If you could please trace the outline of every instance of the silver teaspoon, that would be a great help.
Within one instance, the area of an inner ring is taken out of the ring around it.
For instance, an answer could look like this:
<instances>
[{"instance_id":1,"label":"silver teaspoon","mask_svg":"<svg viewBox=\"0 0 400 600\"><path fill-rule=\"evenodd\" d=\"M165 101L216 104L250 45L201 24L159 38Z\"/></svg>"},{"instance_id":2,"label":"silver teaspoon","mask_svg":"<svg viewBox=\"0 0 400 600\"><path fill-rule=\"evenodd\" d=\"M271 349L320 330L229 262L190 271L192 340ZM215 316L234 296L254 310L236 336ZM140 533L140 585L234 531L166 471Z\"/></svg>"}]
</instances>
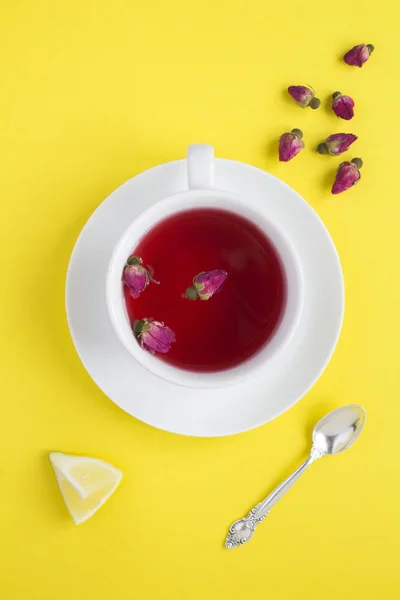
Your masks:
<instances>
[{"instance_id":1,"label":"silver teaspoon","mask_svg":"<svg viewBox=\"0 0 400 600\"><path fill-rule=\"evenodd\" d=\"M233 523L229 530L225 544L226 548L231 549L242 545L249 541L253 535L256 527L267 515L271 509L278 501L292 486L312 463L323 456L328 454L332 455L342 452L351 446L358 437L361 432L365 422L365 410L359 405L347 405L334 410L325 415L314 427L312 438L312 446L310 454L306 461L301 465L279 485L260 503L253 508L246 517Z\"/></svg>"}]
</instances>

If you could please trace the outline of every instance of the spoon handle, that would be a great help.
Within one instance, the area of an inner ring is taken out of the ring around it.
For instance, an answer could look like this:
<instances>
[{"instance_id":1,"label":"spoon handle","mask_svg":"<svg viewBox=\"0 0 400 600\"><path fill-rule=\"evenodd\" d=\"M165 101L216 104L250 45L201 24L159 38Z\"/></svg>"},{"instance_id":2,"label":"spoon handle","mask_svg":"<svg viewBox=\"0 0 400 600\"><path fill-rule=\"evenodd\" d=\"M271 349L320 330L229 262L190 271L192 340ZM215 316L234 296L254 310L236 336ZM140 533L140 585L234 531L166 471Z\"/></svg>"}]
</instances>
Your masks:
<instances>
[{"instance_id":1,"label":"spoon handle","mask_svg":"<svg viewBox=\"0 0 400 600\"><path fill-rule=\"evenodd\" d=\"M287 492L306 470L312 462L321 457L324 453L313 446L309 457L290 475L281 483L261 502L253 509L252 513L257 521L263 519L268 514L270 510Z\"/></svg>"}]
</instances>

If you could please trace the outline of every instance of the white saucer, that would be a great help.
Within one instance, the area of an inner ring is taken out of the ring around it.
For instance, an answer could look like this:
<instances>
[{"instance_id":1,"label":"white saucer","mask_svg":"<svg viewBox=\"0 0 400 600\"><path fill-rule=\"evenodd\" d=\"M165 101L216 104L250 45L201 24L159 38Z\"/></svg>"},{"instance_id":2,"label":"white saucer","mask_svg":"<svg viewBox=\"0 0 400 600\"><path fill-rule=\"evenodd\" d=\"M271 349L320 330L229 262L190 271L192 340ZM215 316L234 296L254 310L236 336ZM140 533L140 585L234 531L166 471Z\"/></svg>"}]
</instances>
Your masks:
<instances>
[{"instance_id":1,"label":"white saucer","mask_svg":"<svg viewBox=\"0 0 400 600\"><path fill-rule=\"evenodd\" d=\"M69 326L76 349L87 371L103 392L122 409L146 423L170 432L195 436L222 436L238 433L260 426L288 409L308 391L322 373L332 354L339 336L344 312L344 292L342 271L336 249L326 228L311 207L291 188L270 174L245 164L223 159L215 159L215 188L238 194L282 226L295 246L302 265L304 284L304 305L299 325L288 347L253 381L223 389L209 390L188 389L171 384L152 375L135 361L122 346L111 327L105 301L105 277L111 254L119 238L136 216L156 201L187 188L186 159L158 166L133 178L114 191L96 210L84 227L76 244L69 265L66 288L66 304Z\"/></svg>"}]
</instances>

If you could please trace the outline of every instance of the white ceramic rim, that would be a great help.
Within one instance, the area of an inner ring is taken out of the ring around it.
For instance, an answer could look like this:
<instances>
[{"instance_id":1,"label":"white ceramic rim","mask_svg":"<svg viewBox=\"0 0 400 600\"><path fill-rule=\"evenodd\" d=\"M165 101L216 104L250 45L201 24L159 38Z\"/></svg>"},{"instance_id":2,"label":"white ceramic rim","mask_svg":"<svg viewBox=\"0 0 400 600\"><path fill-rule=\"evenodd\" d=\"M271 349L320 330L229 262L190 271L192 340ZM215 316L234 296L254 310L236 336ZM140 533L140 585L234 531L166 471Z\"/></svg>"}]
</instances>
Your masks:
<instances>
[{"instance_id":1,"label":"white ceramic rim","mask_svg":"<svg viewBox=\"0 0 400 600\"><path fill-rule=\"evenodd\" d=\"M158 202L140 215L125 231L114 250L108 269L106 285L106 301L112 325L119 339L126 349L142 366L155 375L177 385L202 389L226 387L255 376L256 372L265 367L266 361L275 360L290 341L299 322L303 301L303 285L300 262L295 249L290 240L278 226L257 212L242 199L231 193L213 189L203 190L197 189L175 194ZM163 361L142 349L133 335L126 309L121 280L123 269L127 259L143 236L155 225L171 215L198 207L205 208L218 208L236 213L254 223L268 238L274 246L282 262L287 282L287 295L285 309L276 330L266 344L253 356L243 363L228 370L206 373L200 373L179 369Z\"/></svg>"}]
</instances>

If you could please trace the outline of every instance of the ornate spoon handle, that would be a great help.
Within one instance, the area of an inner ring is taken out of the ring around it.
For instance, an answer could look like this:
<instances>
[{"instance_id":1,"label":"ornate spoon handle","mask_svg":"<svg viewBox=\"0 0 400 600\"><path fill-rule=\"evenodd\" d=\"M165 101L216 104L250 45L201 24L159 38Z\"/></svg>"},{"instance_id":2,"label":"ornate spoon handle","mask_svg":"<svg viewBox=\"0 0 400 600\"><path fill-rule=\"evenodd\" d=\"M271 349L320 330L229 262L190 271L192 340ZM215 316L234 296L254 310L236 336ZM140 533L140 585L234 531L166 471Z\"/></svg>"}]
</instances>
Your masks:
<instances>
[{"instance_id":1,"label":"ornate spoon handle","mask_svg":"<svg viewBox=\"0 0 400 600\"><path fill-rule=\"evenodd\" d=\"M281 483L261 502L254 508L254 515L257 520L262 519L267 515L270 510L287 492L306 470L316 459L321 457L324 454L314 448L312 448L310 455L300 466Z\"/></svg>"},{"instance_id":2,"label":"ornate spoon handle","mask_svg":"<svg viewBox=\"0 0 400 600\"><path fill-rule=\"evenodd\" d=\"M317 448L313 447L309 457L290 475L280 484L261 502L252 509L247 516L240 520L235 522L231 527L227 538L226 545L229 549L247 542L252 536L256 527L267 515L271 509L293 485L314 461L325 454Z\"/></svg>"}]
</instances>

